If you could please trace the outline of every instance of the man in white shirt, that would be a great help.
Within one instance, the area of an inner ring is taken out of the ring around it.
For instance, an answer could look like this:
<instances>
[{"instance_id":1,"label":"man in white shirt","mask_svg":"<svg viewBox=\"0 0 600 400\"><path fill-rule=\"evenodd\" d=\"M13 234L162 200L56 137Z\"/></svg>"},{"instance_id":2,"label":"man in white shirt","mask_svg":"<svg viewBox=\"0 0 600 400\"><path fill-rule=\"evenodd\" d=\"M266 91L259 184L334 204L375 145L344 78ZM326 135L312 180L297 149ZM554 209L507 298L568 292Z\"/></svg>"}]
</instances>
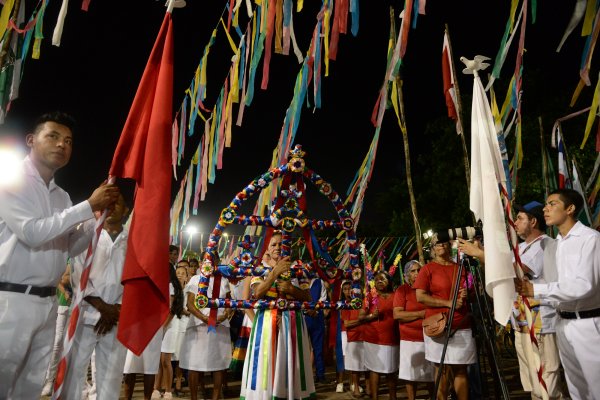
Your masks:
<instances>
[{"instance_id":1,"label":"man in white shirt","mask_svg":"<svg viewBox=\"0 0 600 400\"><path fill-rule=\"evenodd\" d=\"M560 362L555 332L556 312L553 306L547 301L538 302L530 298L529 303L531 307L533 326L529 327L527 323L523 298L520 295L515 304L515 319L514 323L515 335L515 345L519 361L521 382L525 391L530 392L533 399L541 399L543 389L538 376L536 354L542 364L542 378L545 384L550 399L562 399L561 386ZM519 255L523 270L533 284L556 281L557 275L553 249L554 241L544 233L547 227L544 219L543 204L534 201L522 206L515 204L514 208L517 212L515 223L515 230L518 236L523 240L519 245ZM538 347L534 348L530 335L530 329L534 329Z\"/></svg>"},{"instance_id":2,"label":"man in white shirt","mask_svg":"<svg viewBox=\"0 0 600 400\"><path fill-rule=\"evenodd\" d=\"M516 282L517 291L522 295L553 302L557 307L559 317L556 326L557 343L569 390L572 399L600 399L600 237L600 233L583 225L576 218L583 206L583 198L577 191L570 189L559 189L548 195L544 209L544 216L547 224L556 226L558 230L556 254L557 281L533 284L526 280Z\"/></svg>"},{"instance_id":3,"label":"man in white shirt","mask_svg":"<svg viewBox=\"0 0 600 400\"><path fill-rule=\"evenodd\" d=\"M65 269L68 256L79 254L87 247L93 232L93 211L99 211L112 206L119 195L118 188L113 185L103 185L96 189L89 199L73 206L67 193L56 184L53 178L56 171L68 163L72 149L74 120L64 113L45 114L38 120L32 134L27 135L26 142L31 151L22 163L20 183L10 187L0 187L0 361L0 399L30 399L39 398L52 351L57 313L56 287ZM84 224L78 229L78 224L90 220Z\"/></svg>"},{"instance_id":4,"label":"man in white shirt","mask_svg":"<svg viewBox=\"0 0 600 400\"><path fill-rule=\"evenodd\" d=\"M81 320L73 340L72 349L69 355L69 367L64 384L65 399L80 399L92 353L95 349L95 375L96 396L98 400L118 399L122 380L122 373L125 361L126 349L117 339L117 328L123 291L121 280L127 247L127 231L123 229L123 224L129 210L122 196L118 200L111 215L107 217L100 235L94 256L87 286L83 294L84 298L81 307ZM75 258L73 265L75 271L74 276L80 277L85 266L86 251Z\"/></svg>"}]
</instances>

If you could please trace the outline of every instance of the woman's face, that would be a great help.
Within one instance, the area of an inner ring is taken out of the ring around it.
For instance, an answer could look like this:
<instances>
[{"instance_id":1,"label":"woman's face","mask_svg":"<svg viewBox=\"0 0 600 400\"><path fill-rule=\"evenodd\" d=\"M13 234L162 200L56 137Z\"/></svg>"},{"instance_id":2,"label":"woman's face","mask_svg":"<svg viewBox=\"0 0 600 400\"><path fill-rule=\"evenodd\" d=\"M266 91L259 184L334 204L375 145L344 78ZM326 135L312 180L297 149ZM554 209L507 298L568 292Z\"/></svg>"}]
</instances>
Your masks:
<instances>
[{"instance_id":1,"label":"woman's face","mask_svg":"<svg viewBox=\"0 0 600 400\"><path fill-rule=\"evenodd\" d=\"M450 255L450 250L449 252L450 247L450 243L448 242L445 242L441 243L436 243L433 247L435 256L441 258L445 258Z\"/></svg>"},{"instance_id":2,"label":"woman's face","mask_svg":"<svg viewBox=\"0 0 600 400\"><path fill-rule=\"evenodd\" d=\"M378 292L385 292L389 284L389 281L387 277L383 274L377 274L375 277L375 286Z\"/></svg>"},{"instance_id":3,"label":"woman's face","mask_svg":"<svg viewBox=\"0 0 600 400\"><path fill-rule=\"evenodd\" d=\"M177 278L182 285L182 286L187 282L188 276L187 269L185 265L180 265L182 266L178 266L176 270L176 274Z\"/></svg>"},{"instance_id":4,"label":"woman's face","mask_svg":"<svg viewBox=\"0 0 600 400\"><path fill-rule=\"evenodd\" d=\"M281 257L281 253L282 237L280 234L276 234L271 237L268 248L268 253L270 257L270 261L274 262L276 263Z\"/></svg>"},{"instance_id":5,"label":"woman's face","mask_svg":"<svg viewBox=\"0 0 600 400\"><path fill-rule=\"evenodd\" d=\"M419 272L421 268L420 264L414 263L410 268L407 274L407 282L411 287L414 283Z\"/></svg>"}]
</instances>

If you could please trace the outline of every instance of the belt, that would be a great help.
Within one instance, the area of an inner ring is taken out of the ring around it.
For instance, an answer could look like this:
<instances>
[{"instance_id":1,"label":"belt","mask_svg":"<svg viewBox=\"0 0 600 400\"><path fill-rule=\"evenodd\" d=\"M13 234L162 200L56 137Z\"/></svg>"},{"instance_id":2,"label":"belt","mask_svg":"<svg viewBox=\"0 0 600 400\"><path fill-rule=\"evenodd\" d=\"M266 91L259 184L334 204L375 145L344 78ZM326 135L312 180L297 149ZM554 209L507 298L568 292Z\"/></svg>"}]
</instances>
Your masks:
<instances>
[{"instance_id":1,"label":"belt","mask_svg":"<svg viewBox=\"0 0 600 400\"><path fill-rule=\"evenodd\" d=\"M0 282L0 291L5 291L22 293L26 294L35 295L41 297L45 297L54 296L56 293L56 287L39 287L30 285L10 283L6 282Z\"/></svg>"},{"instance_id":2,"label":"belt","mask_svg":"<svg viewBox=\"0 0 600 400\"><path fill-rule=\"evenodd\" d=\"M559 314L561 318L566 319L582 319L589 318L600 317L600 308L596 308L598 309L595 309L584 311L566 312L568 311L559 311Z\"/></svg>"}]
</instances>

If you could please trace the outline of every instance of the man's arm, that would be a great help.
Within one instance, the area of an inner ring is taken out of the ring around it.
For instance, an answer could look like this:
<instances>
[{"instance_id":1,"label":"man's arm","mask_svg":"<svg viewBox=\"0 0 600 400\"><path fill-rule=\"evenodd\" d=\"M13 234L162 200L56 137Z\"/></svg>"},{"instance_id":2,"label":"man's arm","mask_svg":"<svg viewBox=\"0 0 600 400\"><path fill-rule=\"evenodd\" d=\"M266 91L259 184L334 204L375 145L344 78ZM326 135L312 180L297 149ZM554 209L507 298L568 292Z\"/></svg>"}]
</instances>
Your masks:
<instances>
[{"instance_id":1,"label":"man's arm","mask_svg":"<svg viewBox=\"0 0 600 400\"><path fill-rule=\"evenodd\" d=\"M597 236L591 236L584 243L579 254L568 255L579 258L575 265L569 265L564 267L567 275L566 279L561 280L544 284L532 284L528 281L522 281L518 283L517 288L520 294L538 299L542 299L561 302L574 301L586 298L596 290L600 290L598 278L600 274L600 238Z\"/></svg>"},{"instance_id":2,"label":"man's arm","mask_svg":"<svg viewBox=\"0 0 600 400\"><path fill-rule=\"evenodd\" d=\"M70 231L80 223L92 218L94 210L101 210L110 206L115 202L119 192L117 187L113 185L103 185L95 190L91 197L87 200L46 217L39 217L38 207L33 200L35 196L32 190L25 189L17 192L7 191L0 191L0 217L20 240L32 248L36 248Z\"/></svg>"}]
</instances>

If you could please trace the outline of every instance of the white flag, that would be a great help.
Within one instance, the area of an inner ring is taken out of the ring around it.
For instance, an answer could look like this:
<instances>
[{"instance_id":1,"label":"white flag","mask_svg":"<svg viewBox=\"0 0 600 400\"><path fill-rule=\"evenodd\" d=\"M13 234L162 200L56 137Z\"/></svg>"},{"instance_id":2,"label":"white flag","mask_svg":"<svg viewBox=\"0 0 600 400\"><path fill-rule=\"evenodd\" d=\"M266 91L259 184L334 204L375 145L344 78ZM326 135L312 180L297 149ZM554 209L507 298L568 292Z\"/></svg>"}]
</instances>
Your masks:
<instances>
[{"instance_id":1,"label":"white flag","mask_svg":"<svg viewBox=\"0 0 600 400\"><path fill-rule=\"evenodd\" d=\"M493 118L487 97L480 79L475 70L473 92L471 126L471 172L470 207L476 218L482 220L485 252L485 285L487 293L493 298L495 320L504 326L509 318L513 302L516 297L513 280L515 275L512 263L512 254L508 240L504 214L500 196L499 185L505 186L506 181Z\"/></svg>"}]
</instances>

